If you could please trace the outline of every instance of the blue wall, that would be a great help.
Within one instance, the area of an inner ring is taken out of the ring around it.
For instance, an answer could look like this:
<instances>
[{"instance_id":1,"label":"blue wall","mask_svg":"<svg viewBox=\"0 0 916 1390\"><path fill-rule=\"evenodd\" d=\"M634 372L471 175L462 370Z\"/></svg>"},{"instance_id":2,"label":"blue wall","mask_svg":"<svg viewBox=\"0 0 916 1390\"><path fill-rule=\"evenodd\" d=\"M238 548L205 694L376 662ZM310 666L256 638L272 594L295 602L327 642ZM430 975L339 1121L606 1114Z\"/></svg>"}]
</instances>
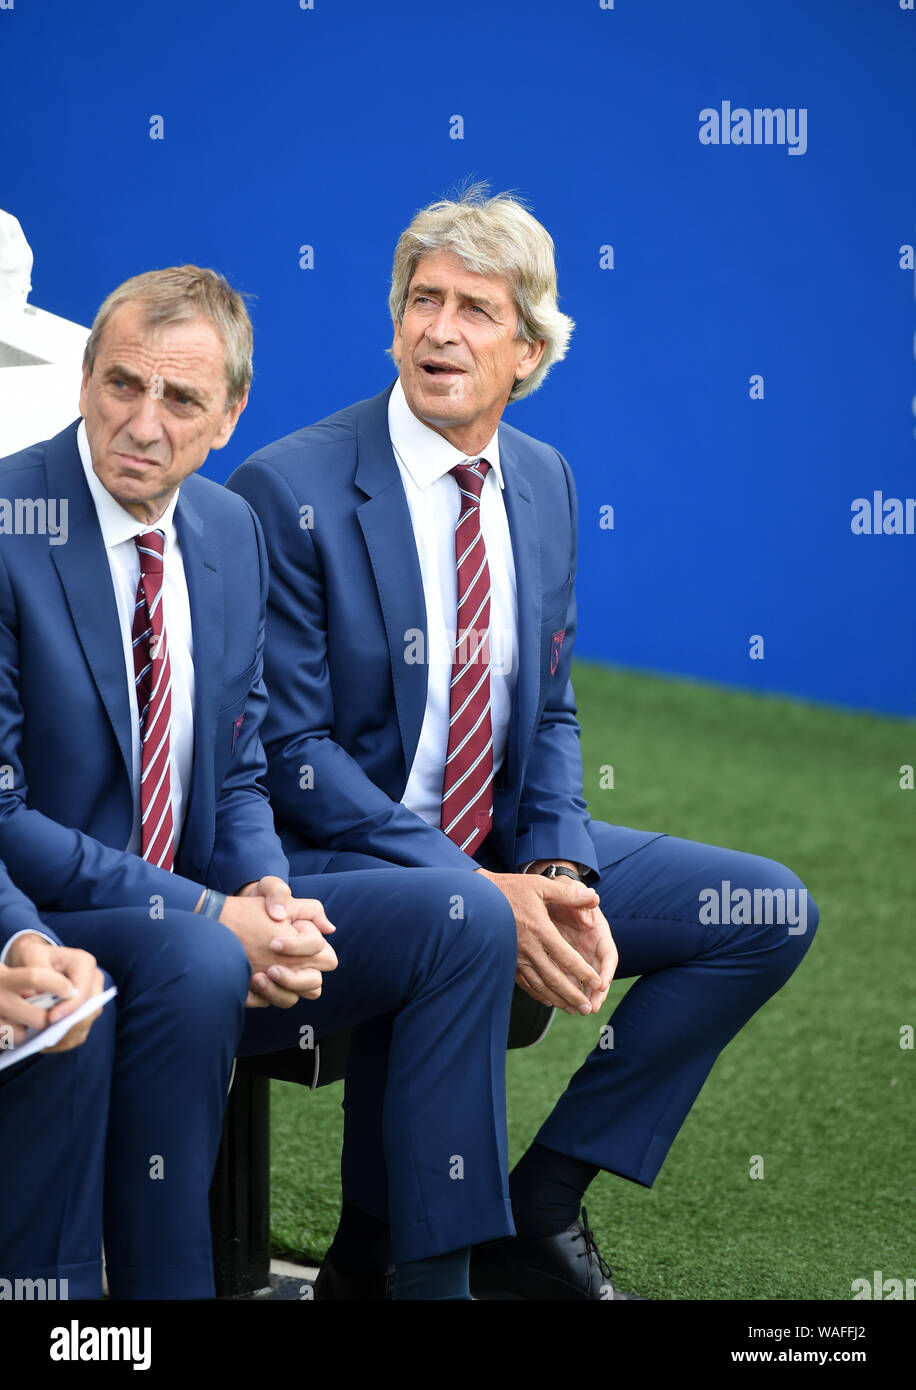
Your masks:
<instances>
[{"instance_id":1,"label":"blue wall","mask_svg":"<svg viewBox=\"0 0 916 1390\"><path fill-rule=\"evenodd\" d=\"M557 241L562 306L578 321L570 355L532 399L510 409L510 422L557 445L573 462L581 496L580 655L876 710L912 713L916 704L915 535L853 535L850 506L857 497L916 497L914 273L899 267L899 246L916 241L916 15L897 0L619 0L608 10L596 0L466 0L461 4L316 0L310 12L294 0L159 0L154 4L0 0L0 205L18 216L35 250L35 302L84 323L116 282L144 268L188 261L216 266L256 298L256 390L232 444L207 465L220 480L256 446L383 387L390 379L387 283L394 240L413 211L470 174L524 192ZM700 110L730 105L807 111L807 147L700 143ZM299 269L299 245L314 246L315 269ZM764 660L749 659L751 635L764 637ZM600 269L600 246L614 246L614 269ZM614 530L599 527L600 507L614 506ZM748 397L753 373L764 377L764 399ZM148 138L153 115L164 117L164 140ZM464 139L450 139L451 116L464 117Z\"/></svg>"}]
</instances>

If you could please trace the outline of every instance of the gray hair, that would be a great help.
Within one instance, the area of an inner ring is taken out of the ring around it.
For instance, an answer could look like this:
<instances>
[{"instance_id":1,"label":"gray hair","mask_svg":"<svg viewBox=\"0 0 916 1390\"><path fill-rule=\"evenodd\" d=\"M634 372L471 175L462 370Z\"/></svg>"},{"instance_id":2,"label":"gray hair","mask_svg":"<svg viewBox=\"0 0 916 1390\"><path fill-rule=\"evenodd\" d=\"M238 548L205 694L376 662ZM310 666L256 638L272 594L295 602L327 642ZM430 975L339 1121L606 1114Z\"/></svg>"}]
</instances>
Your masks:
<instances>
[{"instance_id":1,"label":"gray hair","mask_svg":"<svg viewBox=\"0 0 916 1390\"><path fill-rule=\"evenodd\" d=\"M84 352L83 363L91 375L103 331L114 311L125 303L136 302L144 305L148 326L170 325L200 317L207 319L218 332L224 344L227 387L227 408L237 403L249 388L252 377L253 330L243 296L233 289L225 278L214 270L185 265L146 272L128 279L108 295L97 312Z\"/></svg>"},{"instance_id":2,"label":"gray hair","mask_svg":"<svg viewBox=\"0 0 916 1390\"><path fill-rule=\"evenodd\" d=\"M421 256L434 250L453 251L472 273L500 276L508 280L520 314L516 336L532 343L544 339L547 345L539 365L527 378L514 384L508 400L518 400L537 389L554 363L564 358L575 322L558 308L553 239L521 200L506 192L488 196L488 185L477 182L459 193L456 199L438 201L420 210L399 238L394 255L389 305L394 324L402 322L409 286Z\"/></svg>"}]
</instances>

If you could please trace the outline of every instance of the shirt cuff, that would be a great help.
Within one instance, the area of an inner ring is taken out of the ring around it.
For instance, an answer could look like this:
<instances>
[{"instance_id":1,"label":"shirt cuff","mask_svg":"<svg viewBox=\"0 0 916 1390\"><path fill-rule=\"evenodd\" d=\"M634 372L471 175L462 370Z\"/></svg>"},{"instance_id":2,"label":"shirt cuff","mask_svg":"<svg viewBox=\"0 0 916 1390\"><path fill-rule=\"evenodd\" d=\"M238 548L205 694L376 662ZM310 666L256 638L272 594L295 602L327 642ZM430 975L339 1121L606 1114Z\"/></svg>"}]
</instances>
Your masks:
<instances>
[{"instance_id":1,"label":"shirt cuff","mask_svg":"<svg viewBox=\"0 0 916 1390\"><path fill-rule=\"evenodd\" d=\"M39 936L53 946L57 946L59 943L46 935L40 930L33 928L27 928L15 932L8 940L0 952L0 964L5 964L7 954L12 944L20 937L26 935L35 935Z\"/></svg>"}]
</instances>

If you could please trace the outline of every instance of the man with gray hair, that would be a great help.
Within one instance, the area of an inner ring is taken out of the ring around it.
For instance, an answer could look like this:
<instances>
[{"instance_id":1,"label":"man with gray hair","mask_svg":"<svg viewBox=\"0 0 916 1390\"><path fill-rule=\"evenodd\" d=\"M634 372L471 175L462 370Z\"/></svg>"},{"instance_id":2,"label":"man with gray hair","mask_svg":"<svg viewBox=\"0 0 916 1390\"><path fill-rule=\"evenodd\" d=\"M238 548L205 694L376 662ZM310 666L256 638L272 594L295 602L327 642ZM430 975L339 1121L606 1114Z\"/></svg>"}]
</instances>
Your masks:
<instances>
[{"instance_id":1,"label":"man with gray hair","mask_svg":"<svg viewBox=\"0 0 916 1390\"><path fill-rule=\"evenodd\" d=\"M118 988L117 1000L69 1069L28 1058L0 1092L0 1123L10 1180L0 1183L0 1272L16 1279L35 1272L5 1260L34 1261L46 1276L64 1250L81 1297L100 1289L101 1187L90 1175L69 1174L84 1220L35 1186L36 1222L23 1230L21 1172L53 1173L61 1158L53 1129L8 1136L3 1127L52 1100L79 1104L113 1054L105 1143L104 1233L109 1287L115 1298L201 1298L213 1294L208 1195L234 1056L297 1048L331 1033L384 1023L388 1036L355 1071L354 1124L373 1129L379 1076L387 1098L382 1169L388 1171L396 1299L468 1300L469 1246L513 1233L506 1172L504 1053L516 953L513 915L496 887L453 866L291 879L264 788L260 728L267 701L261 676L268 572L260 525L245 502L198 474L210 450L226 444L248 400L253 332L242 297L215 271L186 266L148 272L117 287L101 306L86 348L79 419L53 438L0 461L0 488L10 496L68 498L71 524L66 544L56 547L37 534L4 536L0 550L0 852L14 883L36 905L0 906L0 978L6 991L47 985L29 972L57 970L62 947L96 958ZM351 1170L345 1192L356 1205L371 1201L378 1175ZM456 1155L472 1180L455 1182Z\"/></svg>"},{"instance_id":2,"label":"man with gray hair","mask_svg":"<svg viewBox=\"0 0 916 1390\"><path fill-rule=\"evenodd\" d=\"M649 1187L720 1050L793 972L811 940L817 916L810 901L804 928L738 916L726 923L698 910L698 894L720 879L748 892L805 893L794 874L771 860L591 820L585 803L578 726L570 674L575 629L576 501L571 469L559 452L502 422L506 405L534 391L565 354L573 322L558 309L553 240L519 200L478 187L420 210L397 242L390 299L398 380L381 393L258 451L228 483L249 500L265 527L271 573L264 667L271 705L264 726L269 790L294 872L367 868L383 863L448 866L491 879L512 908L518 940L517 1001L593 1018L605 1002L612 976L639 977L605 1026L586 1029L591 1050L510 1177L516 1239L475 1251L470 1286L478 1297L619 1299L580 1206L587 1186L601 1169ZM387 1254L383 1182L368 1203L347 1204L316 1289L318 1298L380 1297ZM384 1095L378 1089L375 1133L363 1128L358 1139L379 1153ZM347 1134L342 1168L357 1160Z\"/></svg>"}]
</instances>

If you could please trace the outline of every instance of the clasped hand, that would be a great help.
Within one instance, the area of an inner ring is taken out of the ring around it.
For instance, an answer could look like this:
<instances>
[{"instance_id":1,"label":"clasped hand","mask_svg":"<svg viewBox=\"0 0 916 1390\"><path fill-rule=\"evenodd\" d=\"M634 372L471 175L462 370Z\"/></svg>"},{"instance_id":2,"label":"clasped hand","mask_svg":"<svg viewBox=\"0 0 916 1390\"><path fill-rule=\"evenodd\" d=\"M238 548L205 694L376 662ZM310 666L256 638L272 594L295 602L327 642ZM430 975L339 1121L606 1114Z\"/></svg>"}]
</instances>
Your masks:
<instances>
[{"instance_id":1,"label":"clasped hand","mask_svg":"<svg viewBox=\"0 0 916 1390\"><path fill-rule=\"evenodd\" d=\"M321 995L323 973L337 968L337 957L326 937L335 931L318 899L294 899L290 887L277 877L268 876L242 887L236 896L227 898L219 920L237 936L246 951L252 972L246 1007L292 1007L302 998L313 1000Z\"/></svg>"},{"instance_id":2,"label":"clasped hand","mask_svg":"<svg viewBox=\"0 0 916 1390\"><path fill-rule=\"evenodd\" d=\"M596 891L565 877L548 879L536 874L500 873L478 870L497 884L508 900L515 916L518 939L517 983L535 999L573 1014L591 1015L598 1012L605 1001L617 964L618 954Z\"/></svg>"}]
</instances>

